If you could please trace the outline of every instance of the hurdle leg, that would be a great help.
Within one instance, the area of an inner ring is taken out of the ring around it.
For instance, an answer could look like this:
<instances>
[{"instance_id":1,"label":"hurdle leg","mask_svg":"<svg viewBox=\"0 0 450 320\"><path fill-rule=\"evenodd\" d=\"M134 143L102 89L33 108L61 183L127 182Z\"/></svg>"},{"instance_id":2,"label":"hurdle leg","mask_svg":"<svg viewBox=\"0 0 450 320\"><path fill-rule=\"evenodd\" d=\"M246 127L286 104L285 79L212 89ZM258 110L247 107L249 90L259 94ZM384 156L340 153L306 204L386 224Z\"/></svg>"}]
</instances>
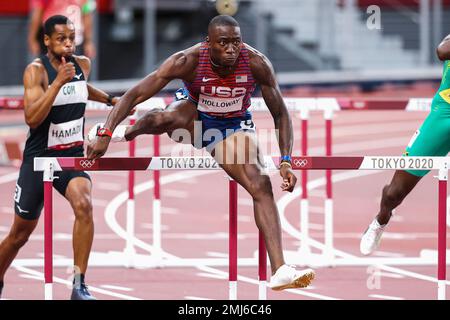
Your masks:
<instances>
[{"instance_id":1,"label":"hurdle leg","mask_svg":"<svg viewBox=\"0 0 450 320\"><path fill-rule=\"evenodd\" d=\"M259 241L258 250L259 264L258 262L259 270L259 300L266 300L267 298L267 252L265 244L264 234L260 231L259 232Z\"/></svg>"},{"instance_id":2,"label":"hurdle leg","mask_svg":"<svg viewBox=\"0 0 450 320\"><path fill-rule=\"evenodd\" d=\"M161 259L162 250L161 231L161 209L160 186L160 171L155 169L154 174L154 189L153 212L153 246L155 250L155 254L158 261ZM154 156L156 157L160 155L160 140L159 135L154 135L153 139L154 151Z\"/></svg>"},{"instance_id":3,"label":"hurdle leg","mask_svg":"<svg viewBox=\"0 0 450 320\"><path fill-rule=\"evenodd\" d=\"M439 170L439 183L438 181L439 187L438 193L439 195L438 218L438 300L446 300L446 233L447 221L446 223L447 205L447 191L448 169L448 164L445 162L445 166Z\"/></svg>"},{"instance_id":4,"label":"hurdle leg","mask_svg":"<svg viewBox=\"0 0 450 320\"><path fill-rule=\"evenodd\" d=\"M135 176L135 172L131 169L128 173L128 195L126 217L126 234L127 234L125 251L126 259L126 267L130 268L134 266L134 257L136 253L133 243L133 241L135 230L135 197L134 192ZM131 158L135 157L136 142L134 139L129 142L129 157ZM133 125L135 123L135 119L130 119L130 125Z\"/></svg>"},{"instance_id":5,"label":"hurdle leg","mask_svg":"<svg viewBox=\"0 0 450 320\"><path fill-rule=\"evenodd\" d=\"M306 264L311 252L309 245L309 210L308 191L307 187L308 177L308 170L302 170L301 177L302 195L300 203L300 219L301 241L299 250L302 260ZM308 152L308 134L307 136L308 129L308 125L309 111L308 107L301 110L301 146L302 156L307 156Z\"/></svg>"},{"instance_id":6,"label":"hurdle leg","mask_svg":"<svg viewBox=\"0 0 450 320\"><path fill-rule=\"evenodd\" d=\"M324 221L325 245L323 253L325 259L331 266L333 263L334 255L333 232L333 210L332 187L332 170L326 170L326 198L324 204L324 214L325 212ZM333 110L327 106L324 111L325 124L326 134L325 133L326 139L325 143L326 145L326 156L332 156L332 122Z\"/></svg>"},{"instance_id":7,"label":"hurdle leg","mask_svg":"<svg viewBox=\"0 0 450 320\"><path fill-rule=\"evenodd\" d=\"M44 286L44 296L45 300L53 300L53 229L52 218L53 214L52 209L53 209L52 200L54 169L53 164L54 163L48 162L43 174L44 188L44 279L45 277Z\"/></svg>"},{"instance_id":8,"label":"hurdle leg","mask_svg":"<svg viewBox=\"0 0 450 320\"><path fill-rule=\"evenodd\" d=\"M229 182L229 300L237 300L237 265L238 261L237 252L237 182L231 179Z\"/></svg>"}]
</instances>

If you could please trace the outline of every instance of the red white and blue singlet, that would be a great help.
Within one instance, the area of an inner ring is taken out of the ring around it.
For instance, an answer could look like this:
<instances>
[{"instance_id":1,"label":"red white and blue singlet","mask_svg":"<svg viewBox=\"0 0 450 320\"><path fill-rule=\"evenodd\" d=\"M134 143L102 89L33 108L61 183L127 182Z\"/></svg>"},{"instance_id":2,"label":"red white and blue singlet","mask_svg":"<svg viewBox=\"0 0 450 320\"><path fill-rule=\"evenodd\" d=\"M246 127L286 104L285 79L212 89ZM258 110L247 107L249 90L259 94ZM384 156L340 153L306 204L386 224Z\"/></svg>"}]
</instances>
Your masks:
<instances>
[{"instance_id":1,"label":"red white and blue singlet","mask_svg":"<svg viewBox=\"0 0 450 320\"><path fill-rule=\"evenodd\" d=\"M185 87L188 92L188 99L192 102L197 105L199 118L202 122L203 132L209 129L217 129L221 131L224 139L235 131L242 130L246 131L255 129L251 117L251 113L247 110L251 104L251 96L255 89L256 84L250 69L249 53L247 48L242 44L235 71L225 77L221 77L212 70L208 45L205 42L201 44L199 55L199 61L196 71L196 76L193 82L185 82ZM202 146L211 149L220 140L217 138L212 141L203 141Z\"/></svg>"}]
</instances>

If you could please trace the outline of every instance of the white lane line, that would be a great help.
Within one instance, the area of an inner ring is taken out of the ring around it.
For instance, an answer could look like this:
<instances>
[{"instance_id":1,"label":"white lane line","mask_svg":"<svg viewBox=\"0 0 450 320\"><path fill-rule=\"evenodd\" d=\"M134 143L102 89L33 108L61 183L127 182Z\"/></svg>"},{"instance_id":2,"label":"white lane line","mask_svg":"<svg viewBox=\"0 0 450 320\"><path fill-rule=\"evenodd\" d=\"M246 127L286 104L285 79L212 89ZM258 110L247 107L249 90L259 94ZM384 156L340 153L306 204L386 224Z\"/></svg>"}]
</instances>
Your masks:
<instances>
[{"instance_id":1,"label":"white lane line","mask_svg":"<svg viewBox=\"0 0 450 320\"><path fill-rule=\"evenodd\" d=\"M3 206L5 207L0 207L0 212L6 214L13 214L14 212L14 210L12 206L10 207L9 207Z\"/></svg>"},{"instance_id":2,"label":"white lane line","mask_svg":"<svg viewBox=\"0 0 450 320\"><path fill-rule=\"evenodd\" d=\"M388 300L405 300L405 298L401 297L390 296L384 295L374 294L370 294L368 297L379 299Z\"/></svg>"},{"instance_id":3,"label":"white lane line","mask_svg":"<svg viewBox=\"0 0 450 320\"><path fill-rule=\"evenodd\" d=\"M162 213L164 214L171 215L175 215L180 213L178 212L180 212L178 208L164 207L162 207Z\"/></svg>"},{"instance_id":4,"label":"white lane line","mask_svg":"<svg viewBox=\"0 0 450 320\"><path fill-rule=\"evenodd\" d=\"M388 278L401 279L405 278L405 276L399 274L386 272L380 271L372 273L375 277L377 275L379 276Z\"/></svg>"},{"instance_id":5,"label":"white lane line","mask_svg":"<svg viewBox=\"0 0 450 320\"><path fill-rule=\"evenodd\" d=\"M96 287L90 285L89 288L90 291L110 296L117 298L128 300L142 300L142 299L128 295L122 294L117 293ZM20 272L34 276L42 282L44 279L44 273L29 268L18 266L12 266ZM53 283L65 285L67 287L72 285L72 281L53 276ZM43 291L42 294L43 297Z\"/></svg>"},{"instance_id":6,"label":"white lane line","mask_svg":"<svg viewBox=\"0 0 450 320\"><path fill-rule=\"evenodd\" d=\"M25 274L19 274L19 277L29 279L35 280L39 280L40 282L41 278L40 276Z\"/></svg>"},{"instance_id":7,"label":"white lane line","mask_svg":"<svg viewBox=\"0 0 450 320\"><path fill-rule=\"evenodd\" d=\"M404 257L405 255L401 253L388 252L384 251L376 251L372 253L372 256L389 257Z\"/></svg>"},{"instance_id":8,"label":"white lane line","mask_svg":"<svg viewBox=\"0 0 450 320\"><path fill-rule=\"evenodd\" d=\"M214 300L212 299L203 297L191 296L185 296L184 298L188 300Z\"/></svg>"},{"instance_id":9,"label":"white lane line","mask_svg":"<svg viewBox=\"0 0 450 320\"><path fill-rule=\"evenodd\" d=\"M151 223L141 223L140 226L144 229L154 230L153 229L153 224ZM162 231L167 231L169 230L169 226L165 225L162 224L160 227Z\"/></svg>"},{"instance_id":10,"label":"white lane line","mask_svg":"<svg viewBox=\"0 0 450 320\"><path fill-rule=\"evenodd\" d=\"M238 198L238 204L239 206L243 205L245 206L249 206L253 207L253 200L249 198Z\"/></svg>"},{"instance_id":11,"label":"white lane line","mask_svg":"<svg viewBox=\"0 0 450 320\"><path fill-rule=\"evenodd\" d=\"M100 182L95 182L95 188L98 189L106 190L111 191L120 191L125 189L126 187L125 185L117 183L113 183L109 182L110 183Z\"/></svg>"},{"instance_id":12,"label":"white lane line","mask_svg":"<svg viewBox=\"0 0 450 320\"><path fill-rule=\"evenodd\" d=\"M96 198L92 198L92 205L95 206L102 207L106 207L108 205L109 201L101 199Z\"/></svg>"},{"instance_id":13,"label":"white lane line","mask_svg":"<svg viewBox=\"0 0 450 320\"><path fill-rule=\"evenodd\" d=\"M226 258L228 257L228 253L216 252L206 252L206 255L210 257L222 258Z\"/></svg>"},{"instance_id":14,"label":"white lane line","mask_svg":"<svg viewBox=\"0 0 450 320\"><path fill-rule=\"evenodd\" d=\"M132 288L120 286L112 285L104 284L106 285L100 285L101 288L106 289L122 291L130 292L135 290Z\"/></svg>"},{"instance_id":15,"label":"white lane line","mask_svg":"<svg viewBox=\"0 0 450 320\"><path fill-rule=\"evenodd\" d=\"M175 198L184 199L188 198L189 194L185 191L172 189L164 188L164 190L162 192L162 197L171 197Z\"/></svg>"},{"instance_id":16,"label":"white lane line","mask_svg":"<svg viewBox=\"0 0 450 320\"><path fill-rule=\"evenodd\" d=\"M321 207L317 206L309 206L309 212L311 213L324 214L324 207L320 206ZM308 195L309 197L309 194Z\"/></svg>"},{"instance_id":17,"label":"white lane line","mask_svg":"<svg viewBox=\"0 0 450 320\"><path fill-rule=\"evenodd\" d=\"M19 171L18 170L15 172L11 173L1 176L0 177L0 184L3 184L8 183L12 181L16 181L19 175Z\"/></svg>"}]
</instances>

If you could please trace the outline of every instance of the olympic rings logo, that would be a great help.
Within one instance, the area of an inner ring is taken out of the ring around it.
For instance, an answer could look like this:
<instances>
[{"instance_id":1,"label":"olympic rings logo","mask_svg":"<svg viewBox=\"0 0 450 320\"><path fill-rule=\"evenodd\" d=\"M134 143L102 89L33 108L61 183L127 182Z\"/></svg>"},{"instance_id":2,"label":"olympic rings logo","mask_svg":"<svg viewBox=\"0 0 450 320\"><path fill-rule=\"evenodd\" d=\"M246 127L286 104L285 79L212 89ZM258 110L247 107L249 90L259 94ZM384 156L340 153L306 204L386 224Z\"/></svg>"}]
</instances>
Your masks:
<instances>
[{"instance_id":1,"label":"olympic rings logo","mask_svg":"<svg viewBox=\"0 0 450 320\"><path fill-rule=\"evenodd\" d=\"M87 169L91 168L95 163L95 160L80 160L79 163L82 168Z\"/></svg>"},{"instance_id":2,"label":"olympic rings logo","mask_svg":"<svg viewBox=\"0 0 450 320\"><path fill-rule=\"evenodd\" d=\"M308 163L308 160L306 159L295 159L293 162L295 166L300 167L306 167Z\"/></svg>"}]
</instances>

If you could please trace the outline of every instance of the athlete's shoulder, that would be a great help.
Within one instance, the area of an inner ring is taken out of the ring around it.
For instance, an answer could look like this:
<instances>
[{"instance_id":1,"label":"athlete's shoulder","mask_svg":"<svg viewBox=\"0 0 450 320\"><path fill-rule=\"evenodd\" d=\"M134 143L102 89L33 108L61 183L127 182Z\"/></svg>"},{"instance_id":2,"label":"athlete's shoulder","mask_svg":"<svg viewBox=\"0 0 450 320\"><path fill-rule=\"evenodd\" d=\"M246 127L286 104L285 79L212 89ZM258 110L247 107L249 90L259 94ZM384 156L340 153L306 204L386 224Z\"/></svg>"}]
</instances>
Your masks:
<instances>
[{"instance_id":1,"label":"athlete's shoulder","mask_svg":"<svg viewBox=\"0 0 450 320\"><path fill-rule=\"evenodd\" d=\"M267 60L267 57L262 53L256 49L252 47L246 43L243 43L243 47L247 50L249 57L251 61L254 60L258 62L260 62L263 60Z\"/></svg>"},{"instance_id":2,"label":"athlete's shoulder","mask_svg":"<svg viewBox=\"0 0 450 320\"><path fill-rule=\"evenodd\" d=\"M173 56L178 63L183 64L188 63L192 63L198 61L199 54L201 46L201 42L174 54Z\"/></svg>"},{"instance_id":3,"label":"athlete's shoulder","mask_svg":"<svg viewBox=\"0 0 450 320\"><path fill-rule=\"evenodd\" d=\"M172 78L175 77L183 77L193 72L198 64L199 57L200 43L181 51L172 54L164 64L164 67L160 68L160 71L162 75Z\"/></svg>"},{"instance_id":4,"label":"athlete's shoulder","mask_svg":"<svg viewBox=\"0 0 450 320\"><path fill-rule=\"evenodd\" d=\"M269 59L262 53L256 49L245 43L244 42L244 47L248 52L250 69L255 79L259 82L266 78L274 72L273 67Z\"/></svg>"},{"instance_id":5,"label":"athlete's shoulder","mask_svg":"<svg viewBox=\"0 0 450 320\"><path fill-rule=\"evenodd\" d=\"M75 61L79 64L89 64L90 66L91 60L87 56L81 55L74 55L72 56Z\"/></svg>"},{"instance_id":6,"label":"athlete's shoulder","mask_svg":"<svg viewBox=\"0 0 450 320\"><path fill-rule=\"evenodd\" d=\"M85 74L89 74L90 73L91 65L91 60L87 56L81 55L73 55L72 57L75 62L80 66L82 70Z\"/></svg>"},{"instance_id":7,"label":"athlete's shoulder","mask_svg":"<svg viewBox=\"0 0 450 320\"><path fill-rule=\"evenodd\" d=\"M45 71L45 67L41 59L39 58L35 58L32 62L27 65L24 72L25 75L33 75L34 77L43 75Z\"/></svg>"}]
</instances>

